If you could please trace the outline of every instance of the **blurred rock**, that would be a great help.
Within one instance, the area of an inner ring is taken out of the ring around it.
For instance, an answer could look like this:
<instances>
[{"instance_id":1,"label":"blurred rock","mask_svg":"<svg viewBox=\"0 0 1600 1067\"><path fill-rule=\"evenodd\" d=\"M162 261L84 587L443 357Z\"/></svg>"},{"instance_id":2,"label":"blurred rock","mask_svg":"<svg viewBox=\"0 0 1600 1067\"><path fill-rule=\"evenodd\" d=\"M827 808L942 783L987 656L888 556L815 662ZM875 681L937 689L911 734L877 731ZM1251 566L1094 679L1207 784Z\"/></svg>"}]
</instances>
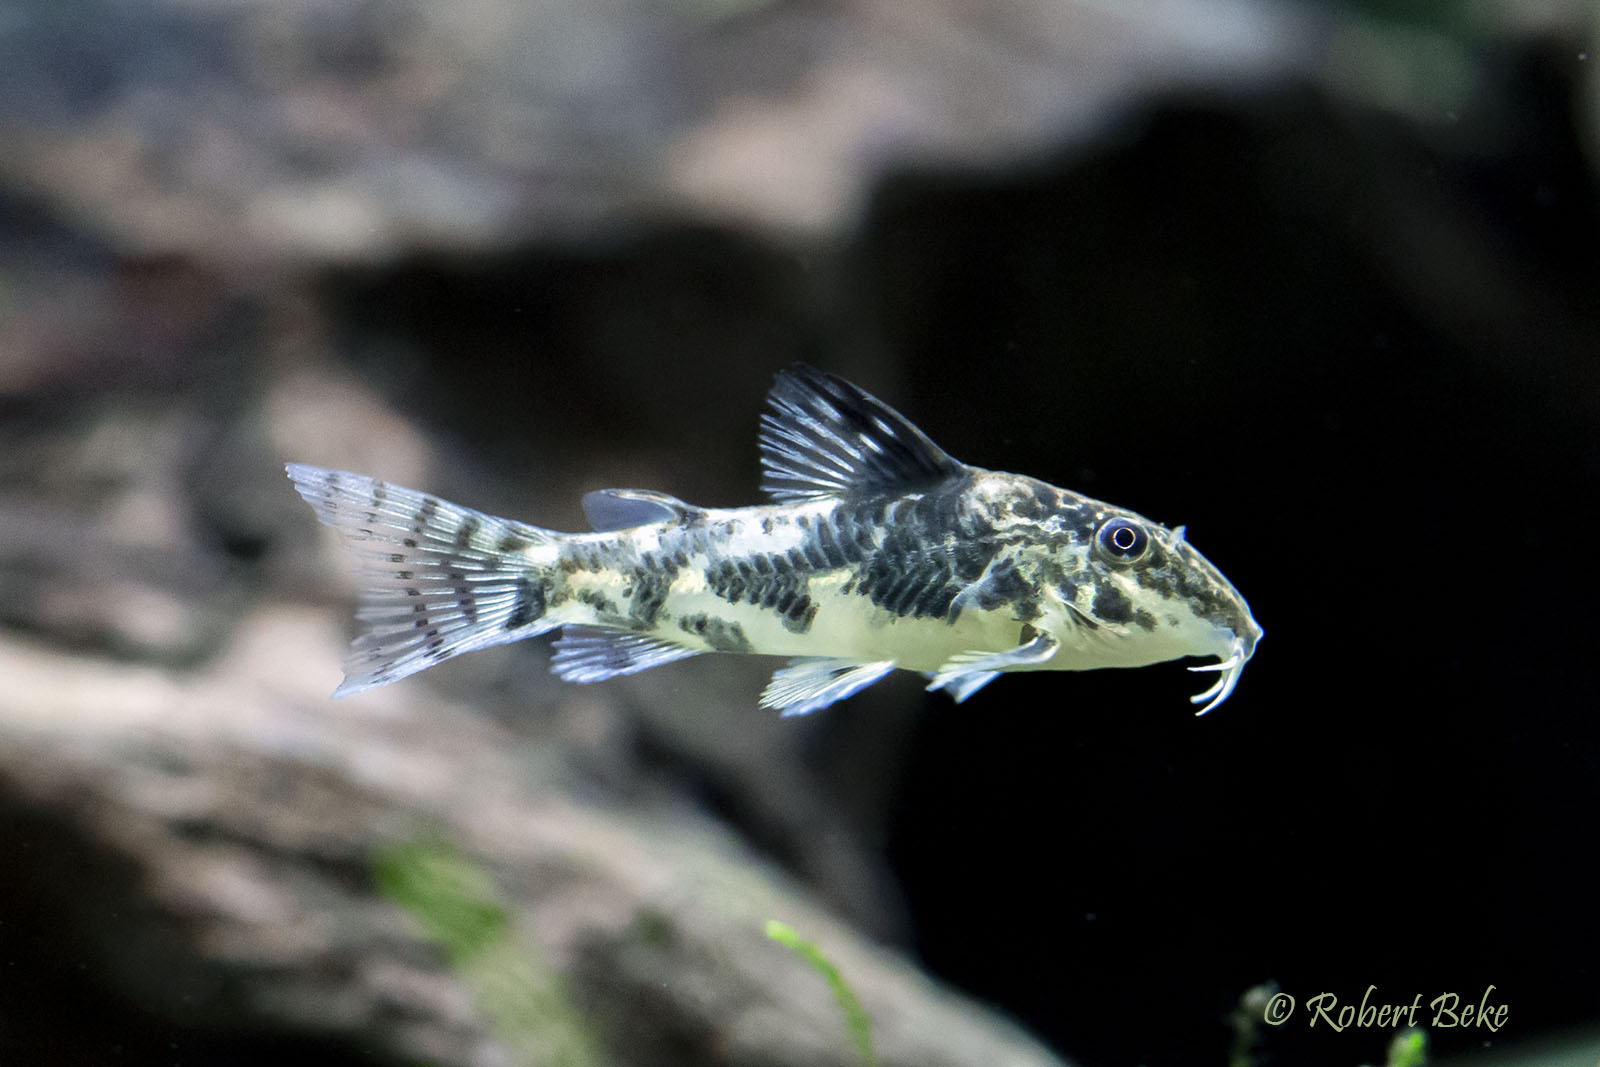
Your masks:
<instances>
[{"instance_id":1,"label":"blurred rock","mask_svg":"<svg viewBox=\"0 0 1600 1067\"><path fill-rule=\"evenodd\" d=\"M661 213L824 235L852 219L872 181L887 168L917 162L992 162L1095 129L1116 117L1131 94L1201 80L1236 79L1294 65L1307 47L1303 20L1251 0L1185 0L1153 8L1016 0L980 5L857 0L841 5L808 0L587 4L501 0L445 7L410 0L121 3L83 0L67 5L27 5L0 23L1 180L44 197L131 253L192 255L238 265L274 259L351 262L422 250L482 251L597 232Z\"/></svg>"},{"instance_id":2,"label":"blurred rock","mask_svg":"<svg viewBox=\"0 0 1600 1067\"><path fill-rule=\"evenodd\" d=\"M445 835L495 874L520 929L568 974L574 1000L615 1063L655 1067L711 1063L850 1066L857 1062L825 982L763 934L765 920L777 917L825 945L873 1015L882 1063L922 1067L1060 1064L1008 1023L937 988L905 961L860 939L718 826L690 808L585 803L566 793L567 774L549 748L533 751L488 719L419 687L398 687L334 706L327 698L328 671L314 668L340 639L323 612L276 604L251 614L213 671L196 676L90 660L10 637L0 642L0 817L14 850L4 891L6 914L46 914L50 936L11 937L11 966L29 966L18 951L50 955L69 943L79 966L93 970L147 1027L247 1042L258 1031L320 1036L329 1049L360 1048L380 1062L477 1065L509 1063L481 1012L401 913L375 894L367 867L373 850L400 840ZM13 1017L0 1038L7 1060L50 1044ZM74 884L87 871L96 872L92 896ZM180 1058L188 1037L172 1040Z\"/></svg>"},{"instance_id":3,"label":"blurred rock","mask_svg":"<svg viewBox=\"0 0 1600 1067\"><path fill-rule=\"evenodd\" d=\"M194 521L185 475L201 414L188 408L155 411L136 407L87 411L69 421L10 419L0 433L0 595L0 620L69 646L163 664L192 663L212 652L240 603L226 547L209 540Z\"/></svg>"}]
</instances>

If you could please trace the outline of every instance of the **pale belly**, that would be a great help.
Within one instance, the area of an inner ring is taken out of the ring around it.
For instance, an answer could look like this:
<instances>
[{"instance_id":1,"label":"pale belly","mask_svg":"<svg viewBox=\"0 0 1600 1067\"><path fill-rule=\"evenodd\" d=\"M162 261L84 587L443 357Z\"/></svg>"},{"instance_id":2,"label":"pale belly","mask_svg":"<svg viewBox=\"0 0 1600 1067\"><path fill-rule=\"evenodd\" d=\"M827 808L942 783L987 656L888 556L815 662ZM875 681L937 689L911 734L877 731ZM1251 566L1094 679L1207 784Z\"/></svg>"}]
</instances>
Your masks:
<instances>
[{"instance_id":1,"label":"pale belly","mask_svg":"<svg viewBox=\"0 0 1600 1067\"><path fill-rule=\"evenodd\" d=\"M738 624L750 642L750 652L787 656L819 656L863 662L894 661L899 667L921 671L935 671L957 653L975 650L1002 652L1021 644L1022 623L1001 612L963 611L954 624L942 618L896 616L860 595L836 595L816 600L818 609L810 627L802 633L788 629L777 615L748 604L732 605L713 597L687 596L669 601L669 607L690 616L705 612ZM668 627L661 628L661 634L668 637Z\"/></svg>"},{"instance_id":2,"label":"pale belly","mask_svg":"<svg viewBox=\"0 0 1600 1067\"><path fill-rule=\"evenodd\" d=\"M713 591L701 576L702 567L690 566L678 573L648 628L626 617L630 589L624 576L605 573L581 573L569 577L569 597L552 613L566 622L651 633L667 641L704 651L740 651L757 654L840 658L858 662L893 661L900 667L921 671L935 671L957 653L976 650L1001 652L1021 644L1023 624L1007 611L963 610L953 624L942 617L896 615L863 595L841 591L852 576L846 569L809 576L806 592L817 610L803 628L776 611L743 599L735 603ZM706 639L706 621L711 620L717 639Z\"/></svg>"}]
</instances>

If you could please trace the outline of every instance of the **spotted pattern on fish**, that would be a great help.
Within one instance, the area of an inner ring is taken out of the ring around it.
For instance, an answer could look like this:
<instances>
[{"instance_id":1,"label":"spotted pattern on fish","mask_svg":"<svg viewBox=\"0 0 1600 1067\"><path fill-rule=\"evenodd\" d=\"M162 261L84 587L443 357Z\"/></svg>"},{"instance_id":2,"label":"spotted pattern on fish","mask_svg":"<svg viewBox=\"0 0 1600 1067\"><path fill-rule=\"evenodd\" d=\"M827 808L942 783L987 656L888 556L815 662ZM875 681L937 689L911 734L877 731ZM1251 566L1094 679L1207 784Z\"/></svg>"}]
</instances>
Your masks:
<instances>
[{"instance_id":1,"label":"spotted pattern on fish","mask_svg":"<svg viewBox=\"0 0 1600 1067\"><path fill-rule=\"evenodd\" d=\"M1030 622L1042 614L1041 600L1042 594L1039 583L1029 580L1022 575L1014 560L1006 559L991 570L978 585L974 595L976 606L983 611L991 611L1008 606L1019 621Z\"/></svg>"},{"instance_id":2,"label":"spotted pattern on fish","mask_svg":"<svg viewBox=\"0 0 1600 1067\"><path fill-rule=\"evenodd\" d=\"M496 544L496 552L502 556L515 556L521 554L531 546L531 542L515 533L509 533L502 536Z\"/></svg>"},{"instance_id":3,"label":"spotted pattern on fish","mask_svg":"<svg viewBox=\"0 0 1600 1067\"><path fill-rule=\"evenodd\" d=\"M704 614L694 614L679 618L678 623L680 629L703 640L712 651L735 653L749 653L752 647L740 624Z\"/></svg>"},{"instance_id":4,"label":"spotted pattern on fish","mask_svg":"<svg viewBox=\"0 0 1600 1067\"><path fill-rule=\"evenodd\" d=\"M1113 585L1103 584L1096 588L1092 609L1093 616L1106 622L1115 623L1126 623L1131 622L1134 614L1133 604L1127 595Z\"/></svg>"},{"instance_id":5,"label":"spotted pattern on fish","mask_svg":"<svg viewBox=\"0 0 1600 1067\"><path fill-rule=\"evenodd\" d=\"M642 631L653 627L660 612L666 601L678 570L676 562L646 553L629 574L629 584L622 591L621 596L629 601L629 616Z\"/></svg>"},{"instance_id":6,"label":"spotted pattern on fish","mask_svg":"<svg viewBox=\"0 0 1600 1067\"><path fill-rule=\"evenodd\" d=\"M787 630L799 634L807 632L815 619L817 608L808 593L809 578L803 552L798 562L790 553L757 553L748 557L718 561L703 572L706 583L713 592L733 605L745 603L774 612Z\"/></svg>"},{"instance_id":7,"label":"spotted pattern on fish","mask_svg":"<svg viewBox=\"0 0 1600 1067\"><path fill-rule=\"evenodd\" d=\"M512 610L506 618L502 628L509 630L515 630L529 626L536 622L546 613L546 600L543 584L534 582L526 575L519 575L516 580L516 594Z\"/></svg>"},{"instance_id":8,"label":"spotted pattern on fish","mask_svg":"<svg viewBox=\"0 0 1600 1067\"><path fill-rule=\"evenodd\" d=\"M1217 587L1214 583L1203 580L1203 572L1193 564L1201 557L1185 543L1180 543L1174 551L1157 545L1146 560L1134 565L1140 585L1158 596L1190 605L1195 614L1217 625L1243 630L1254 625L1248 609L1236 596L1226 595L1232 590Z\"/></svg>"},{"instance_id":9,"label":"spotted pattern on fish","mask_svg":"<svg viewBox=\"0 0 1600 1067\"><path fill-rule=\"evenodd\" d=\"M1003 546L984 511L965 505L964 499L971 486L971 476L951 481L910 501L876 502L860 510L869 512L869 521L886 523L887 529L877 549L866 559L852 588L895 616L938 618L954 622L963 608L957 601L964 588L981 579Z\"/></svg>"},{"instance_id":10,"label":"spotted pattern on fish","mask_svg":"<svg viewBox=\"0 0 1600 1067\"><path fill-rule=\"evenodd\" d=\"M800 714L842 699L898 667L925 673L959 702L1005 671L1137 666L1188 656L1216 656L1218 680L1196 700L1211 708L1229 695L1262 634L1242 596L1183 536L1131 512L1028 477L968 467L950 457L896 411L842 379L799 367L780 375L761 421L763 486L773 503L748 509L704 509L647 489L596 490L583 500L595 532L567 535L465 509L432 496L346 472L290 464L289 476L322 520L343 534L366 566L360 618L367 628L353 646L341 695L392 681L461 652L566 627L552 667L565 679L587 683L707 652L771 654L796 657L775 675L762 703Z\"/></svg>"},{"instance_id":11,"label":"spotted pattern on fish","mask_svg":"<svg viewBox=\"0 0 1600 1067\"><path fill-rule=\"evenodd\" d=\"M613 625L626 625L626 614L620 611L616 602L597 589L581 588L570 593L572 598L593 608L596 613L597 620ZM565 600L567 596L563 595L561 599Z\"/></svg>"},{"instance_id":12,"label":"spotted pattern on fish","mask_svg":"<svg viewBox=\"0 0 1600 1067\"><path fill-rule=\"evenodd\" d=\"M849 521L847 516L833 514L817 517L803 514L796 519L799 526L810 533L807 542L825 567L835 569L862 562L875 545L870 529Z\"/></svg>"}]
</instances>

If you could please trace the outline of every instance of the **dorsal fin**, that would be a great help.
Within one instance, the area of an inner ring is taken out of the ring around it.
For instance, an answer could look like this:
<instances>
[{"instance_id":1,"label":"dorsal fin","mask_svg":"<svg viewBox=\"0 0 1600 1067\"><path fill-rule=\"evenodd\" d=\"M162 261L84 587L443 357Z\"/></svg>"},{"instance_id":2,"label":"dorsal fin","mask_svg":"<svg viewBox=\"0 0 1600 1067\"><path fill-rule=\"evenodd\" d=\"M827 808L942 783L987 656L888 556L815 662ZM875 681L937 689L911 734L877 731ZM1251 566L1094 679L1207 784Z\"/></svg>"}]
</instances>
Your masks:
<instances>
[{"instance_id":1,"label":"dorsal fin","mask_svg":"<svg viewBox=\"0 0 1600 1067\"><path fill-rule=\"evenodd\" d=\"M604 532L663 522L676 522L688 519L695 509L678 499L665 494L647 490L623 489L607 489L586 493L582 500L582 506L586 517L596 532Z\"/></svg>"},{"instance_id":2,"label":"dorsal fin","mask_svg":"<svg viewBox=\"0 0 1600 1067\"><path fill-rule=\"evenodd\" d=\"M760 447L763 472L762 489L777 501L786 503L881 490L907 490L935 485L962 471L965 466L948 455L907 419L871 395L843 379L802 365L781 372L768 397L770 411L761 417Z\"/></svg>"}]
</instances>

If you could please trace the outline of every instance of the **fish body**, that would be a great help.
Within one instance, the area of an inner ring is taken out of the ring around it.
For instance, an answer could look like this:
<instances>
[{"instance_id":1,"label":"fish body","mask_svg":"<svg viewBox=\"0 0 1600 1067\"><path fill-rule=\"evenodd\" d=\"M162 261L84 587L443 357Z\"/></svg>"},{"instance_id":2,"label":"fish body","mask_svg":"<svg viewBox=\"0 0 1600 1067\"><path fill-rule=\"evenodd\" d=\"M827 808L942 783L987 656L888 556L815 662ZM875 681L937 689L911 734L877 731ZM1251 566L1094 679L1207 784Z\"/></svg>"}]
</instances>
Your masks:
<instances>
[{"instance_id":1,"label":"fish body","mask_svg":"<svg viewBox=\"0 0 1600 1067\"><path fill-rule=\"evenodd\" d=\"M759 436L768 505L734 509L705 509L647 490L601 490L583 499L594 533L564 534L478 512L364 476L292 463L287 472L323 521L339 529L367 565L359 617L367 627L354 644L338 696L385 684L468 650L561 629L552 670L571 682L595 682L705 652L792 656L764 692L761 703L794 715L827 706L899 668L921 672L960 702L1003 672L1140 666L1190 656L1217 656L1218 683L1194 699L1208 710L1230 695L1262 632L1239 593L1182 535L1129 511L1023 476L958 463L889 406L840 378L799 366L779 374Z\"/></svg>"}]
</instances>

